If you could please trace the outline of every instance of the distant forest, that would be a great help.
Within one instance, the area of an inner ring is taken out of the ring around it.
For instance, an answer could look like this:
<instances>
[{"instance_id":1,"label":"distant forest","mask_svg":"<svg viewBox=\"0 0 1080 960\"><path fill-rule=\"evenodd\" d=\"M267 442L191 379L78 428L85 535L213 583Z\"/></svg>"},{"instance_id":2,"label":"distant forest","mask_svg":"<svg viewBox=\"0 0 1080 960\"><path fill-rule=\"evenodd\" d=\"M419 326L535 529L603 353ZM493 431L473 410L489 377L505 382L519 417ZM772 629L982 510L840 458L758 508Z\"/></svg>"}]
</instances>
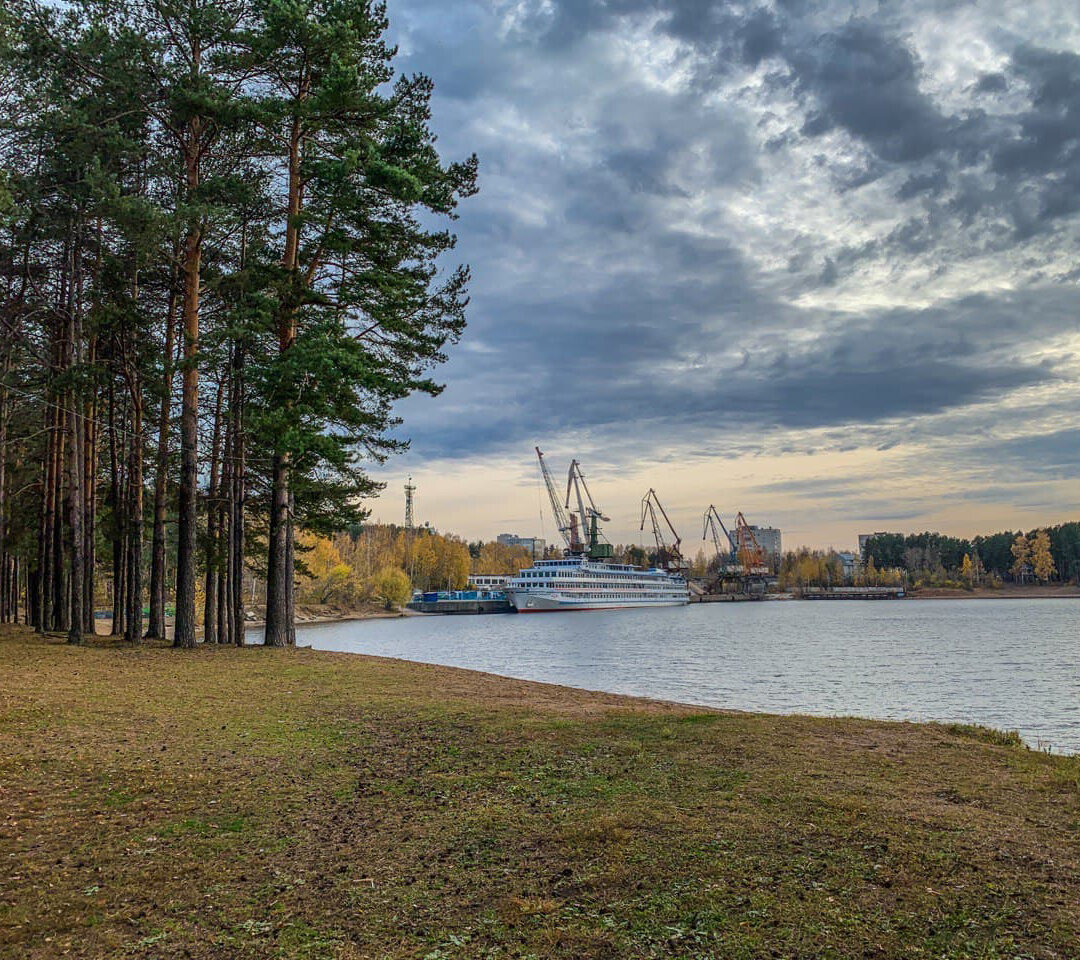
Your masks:
<instances>
[{"instance_id":1,"label":"distant forest","mask_svg":"<svg viewBox=\"0 0 1080 960\"><path fill-rule=\"evenodd\" d=\"M1030 531L1006 531L968 539L952 537L934 532L913 534L878 533L866 540L863 557L868 563L871 557L877 569L900 569L912 577L937 574L961 580L966 556L973 569L981 569L986 575L1005 581L1039 579L1066 581L1077 581L1080 576L1080 522L1070 522ZM1046 577L1035 576L1034 555L1018 555L1017 543L1035 545L1041 532L1049 538L1049 555L1053 563L1053 573Z\"/></svg>"}]
</instances>

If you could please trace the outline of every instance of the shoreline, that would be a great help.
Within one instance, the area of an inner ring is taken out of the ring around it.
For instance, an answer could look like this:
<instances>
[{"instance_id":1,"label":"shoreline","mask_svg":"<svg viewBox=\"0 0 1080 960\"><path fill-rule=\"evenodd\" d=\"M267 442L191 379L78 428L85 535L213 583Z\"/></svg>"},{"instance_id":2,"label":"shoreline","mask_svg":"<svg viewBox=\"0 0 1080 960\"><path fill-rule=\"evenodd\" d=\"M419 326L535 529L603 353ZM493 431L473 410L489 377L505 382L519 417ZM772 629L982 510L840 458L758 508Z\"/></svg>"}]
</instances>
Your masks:
<instances>
[{"instance_id":1,"label":"shoreline","mask_svg":"<svg viewBox=\"0 0 1080 960\"><path fill-rule=\"evenodd\" d=\"M957 590L942 588L929 588L905 593L905 599L969 599L973 600L994 599L1080 599L1080 587L1070 585L1058 588L1052 587L1036 587L1026 588L1005 587L1001 589L977 588L973 590Z\"/></svg>"},{"instance_id":2,"label":"shoreline","mask_svg":"<svg viewBox=\"0 0 1080 960\"><path fill-rule=\"evenodd\" d=\"M355 621L401 619L418 615L411 611L403 610L394 611L374 610L368 608L345 609L335 613L307 614L298 614L296 618L296 628L314 625L351 622ZM96 617L94 621L95 627L95 637L100 638L109 637L112 623L112 617ZM265 619L248 619L244 621L245 632L249 629L262 630L265 626ZM173 617L169 615L166 619L166 639L171 638L173 626ZM196 638L202 638L205 629L200 625L196 629Z\"/></svg>"},{"instance_id":3,"label":"shoreline","mask_svg":"<svg viewBox=\"0 0 1080 960\"><path fill-rule=\"evenodd\" d=\"M927 600L1062 599L1080 599L1080 587L1069 586L1062 588L983 589L973 591L936 588L906 592L904 596L887 600ZM419 617L436 618L447 614L423 613L406 609L391 611L356 608L334 613L320 613L297 616L296 627L376 620L393 620ZM108 637L111 625L111 617L97 617L95 621L96 637ZM766 595L763 599L771 602L800 601L804 599L793 595L775 596ZM829 599L865 602L886 602L885 599L837 596ZM245 629L261 630L266 625L263 619L245 620ZM167 617L167 634L172 628L172 617ZM692 600L686 606L698 606L703 600ZM718 605L718 601L704 601L706 605ZM202 626L195 632L202 637Z\"/></svg>"}]
</instances>

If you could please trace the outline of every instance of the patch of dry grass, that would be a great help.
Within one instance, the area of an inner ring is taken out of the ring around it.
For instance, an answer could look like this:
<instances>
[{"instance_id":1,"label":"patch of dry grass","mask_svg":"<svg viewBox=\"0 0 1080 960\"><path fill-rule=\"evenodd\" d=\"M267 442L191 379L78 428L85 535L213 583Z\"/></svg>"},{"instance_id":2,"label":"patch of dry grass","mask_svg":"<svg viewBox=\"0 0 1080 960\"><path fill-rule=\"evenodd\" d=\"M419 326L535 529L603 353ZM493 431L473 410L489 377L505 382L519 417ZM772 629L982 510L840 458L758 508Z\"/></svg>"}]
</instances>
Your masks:
<instances>
[{"instance_id":1,"label":"patch of dry grass","mask_svg":"<svg viewBox=\"0 0 1080 960\"><path fill-rule=\"evenodd\" d=\"M0 957L385 958L566 957L1075 958L1080 951L1080 763L1020 749L976 730L872 722L710 713L427 666L307 651L69 647L8 627L0 647Z\"/></svg>"}]
</instances>

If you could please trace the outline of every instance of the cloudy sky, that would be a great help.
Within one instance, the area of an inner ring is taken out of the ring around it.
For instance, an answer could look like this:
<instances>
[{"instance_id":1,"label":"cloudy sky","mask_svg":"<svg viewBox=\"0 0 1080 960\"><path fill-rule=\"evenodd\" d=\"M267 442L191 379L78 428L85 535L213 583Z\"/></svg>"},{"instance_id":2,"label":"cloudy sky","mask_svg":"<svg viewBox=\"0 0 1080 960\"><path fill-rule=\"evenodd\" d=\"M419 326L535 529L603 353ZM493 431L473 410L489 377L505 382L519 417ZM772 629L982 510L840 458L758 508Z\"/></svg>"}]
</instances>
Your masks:
<instances>
[{"instance_id":1,"label":"cloudy sky","mask_svg":"<svg viewBox=\"0 0 1080 960\"><path fill-rule=\"evenodd\" d=\"M860 531L931 528L964 534L1080 518L1080 357L1080 10L1074 0L750 0L389 0L403 70L429 73L436 83L435 122L446 157L480 154L482 192L461 211L459 255L475 272L469 330L440 374L448 386L441 398L412 400L401 407L413 450L378 472L390 484L373 515L400 520L405 474L416 477L419 515L442 529L485 538L505 530L556 536L538 486L533 444L541 445L561 475L571 455L581 459L617 542L637 539L638 502L654 485L695 550L706 505L783 528L786 545L849 545Z\"/></svg>"}]
</instances>

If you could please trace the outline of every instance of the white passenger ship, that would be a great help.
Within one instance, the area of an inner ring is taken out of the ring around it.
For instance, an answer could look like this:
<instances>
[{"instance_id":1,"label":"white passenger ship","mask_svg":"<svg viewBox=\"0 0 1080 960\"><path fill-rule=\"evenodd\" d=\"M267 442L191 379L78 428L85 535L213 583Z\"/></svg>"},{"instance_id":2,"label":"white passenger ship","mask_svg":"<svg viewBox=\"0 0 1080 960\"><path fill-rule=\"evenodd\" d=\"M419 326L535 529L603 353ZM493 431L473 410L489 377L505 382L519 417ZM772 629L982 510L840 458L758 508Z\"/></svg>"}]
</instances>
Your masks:
<instances>
[{"instance_id":1,"label":"white passenger ship","mask_svg":"<svg viewBox=\"0 0 1080 960\"><path fill-rule=\"evenodd\" d=\"M562 558L538 560L532 568L520 570L517 577L509 579L504 587L507 598L516 610L521 613L637 607L681 606L690 602L687 581L675 564L670 571L658 568L648 569L612 562L613 547L602 538L599 523L608 520L596 506L577 460L572 461L569 469L565 500L559 494L540 450L536 447L541 473L551 501L553 516L567 546ZM570 508L572 496L576 504L576 512Z\"/></svg>"},{"instance_id":2,"label":"white passenger ship","mask_svg":"<svg viewBox=\"0 0 1080 960\"><path fill-rule=\"evenodd\" d=\"M680 606L689 602L688 584L682 575L658 569L645 570L639 567L594 561L585 556L568 556L560 559L538 561L534 567L520 571L518 576L509 580L505 587L507 598L519 613L548 612L562 610L592 610L629 607Z\"/></svg>"}]
</instances>

